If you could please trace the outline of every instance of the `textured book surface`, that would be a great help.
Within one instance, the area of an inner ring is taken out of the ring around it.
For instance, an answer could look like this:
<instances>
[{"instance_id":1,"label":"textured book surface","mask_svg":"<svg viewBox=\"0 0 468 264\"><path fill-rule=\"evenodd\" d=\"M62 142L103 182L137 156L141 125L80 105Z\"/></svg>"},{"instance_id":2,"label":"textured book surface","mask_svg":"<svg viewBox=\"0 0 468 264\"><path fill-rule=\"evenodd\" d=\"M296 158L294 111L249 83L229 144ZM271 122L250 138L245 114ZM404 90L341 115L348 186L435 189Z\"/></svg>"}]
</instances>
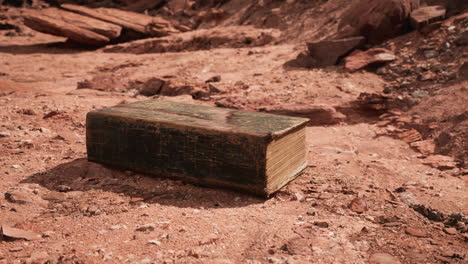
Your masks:
<instances>
[{"instance_id":1,"label":"textured book surface","mask_svg":"<svg viewBox=\"0 0 468 264\"><path fill-rule=\"evenodd\" d=\"M86 128L88 159L94 161L142 172L176 178L204 185L227 187L266 196L281 188L306 167L305 134L304 130L308 119L259 113L157 100L149 100L88 112Z\"/></svg>"}]
</instances>

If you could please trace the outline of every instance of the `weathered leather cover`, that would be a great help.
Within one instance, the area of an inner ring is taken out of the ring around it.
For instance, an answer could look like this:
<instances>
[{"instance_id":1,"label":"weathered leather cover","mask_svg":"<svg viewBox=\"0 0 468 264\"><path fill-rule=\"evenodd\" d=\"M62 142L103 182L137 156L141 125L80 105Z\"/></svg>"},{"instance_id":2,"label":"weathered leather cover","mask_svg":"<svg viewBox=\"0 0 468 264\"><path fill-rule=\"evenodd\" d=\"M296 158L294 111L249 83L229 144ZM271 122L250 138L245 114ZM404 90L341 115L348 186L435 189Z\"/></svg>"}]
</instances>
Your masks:
<instances>
[{"instance_id":1,"label":"weathered leather cover","mask_svg":"<svg viewBox=\"0 0 468 264\"><path fill-rule=\"evenodd\" d=\"M305 127L308 119L196 105L178 103L159 100L149 100L88 112L86 128L88 159L94 161L136 171L177 178L204 185L222 186L246 191L267 197L271 191L267 191L265 170L267 145L274 139L280 138L292 132Z\"/></svg>"}]
</instances>

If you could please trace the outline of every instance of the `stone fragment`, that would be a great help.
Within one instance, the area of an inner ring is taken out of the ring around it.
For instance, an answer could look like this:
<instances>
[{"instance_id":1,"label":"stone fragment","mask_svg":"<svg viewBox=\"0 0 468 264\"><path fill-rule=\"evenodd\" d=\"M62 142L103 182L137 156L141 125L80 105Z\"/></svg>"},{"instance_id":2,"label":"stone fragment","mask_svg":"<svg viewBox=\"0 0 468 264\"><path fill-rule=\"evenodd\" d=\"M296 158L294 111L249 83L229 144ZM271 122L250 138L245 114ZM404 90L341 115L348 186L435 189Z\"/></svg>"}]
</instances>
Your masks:
<instances>
[{"instance_id":1,"label":"stone fragment","mask_svg":"<svg viewBox=\"0 0 468 264\"><path fill-rule=\"evenodd\" d=\"M84 215L90 216L94 216L102 214L102 211L96 206L92 205L88 207L87 207L84 213L86 214Z\"/></svg>"},{"instance_id":2,"label":"stone fragment","mask_svg":"<svg viewBox=\"0 0 468 264\"><path fill-rule=\"evenodd\" d=\"M364 212L368 210L367 203L365 199L366 198L359 197L357 197L353 199L348 206L349 209L359 214Z\"/></svg>"},{"instance_id":3,"label":"stone fragment","mask_svg":"<svg viewBox=\"0 0 468 264\"><path fill-rule=\"evenodd\" d=\"M362 37L352 37L348 38L329 40L324 40L312 42L307 43L309 54L315 61L315 67L321 67L335 65L341 57L349 53L354 49L360 47L364 43L365 39Z\"/></svg>"},{"instance_id":4,"label":"stone fragment","mask_svg":"<svg viewBox=\"0 0 468 264\"><path fill-rule=\"evenodd\" d=\"M44 238L51 237L55 235L55 232L53 231L47 231L43 233L42 236Z\"/></svg>"},{"instance_id":5,"label":"stone fragment","mask_svg":"<svg viewBox=\"0 0 468 264\"><path fill-rule=\"evenodd\" d=\"M323 228L328 228L329 226L328 222L322 221L315 221L313 224L316 226Z\"/></svg>"},{"instance_id":6,"label":"stone fragment","mask_svg":"<svg viewBox=\"0 0 468 264\"><path fill-rule=\"evenodd\" d=\"M357 50L348 56L344 59L345 67L348 70L352 72L362 69L368 66L381 65L396 60L396 56L390 51L386 49L380 48L373 48L366 51Z\"/></svg>"},{"instance_id":7,"label":"stone fragment","mask_svg":"<svg viewBox=\"0 0 468 264\"><path fill-rule=\"evenodd\" d=\"M12 203L23 204L30 203L34 200L32 198L33 194L31 191L31 193L27 191L22 189L17 189L19 190L13 190L5 192L4 195L5 199L9 202Z\"/></svg>"},{"instance_id":8,"label":"stone fragment","mask_svg":"<svg viewBox=\"0 0 468 264\"><path fill-rule=\"evenodd\" d=\"M53 110L49 112L43 116L43 119L47 119L60 114L63 112L57 110Z\"/></svg>"},{"instance_id":9,"label":"stone fragment","mask_svg":"<svg viewBox=\"0 0 468 264\"><path fill-rule=\"evenodd\" d=\"M295 237L291 239L290 239L286 244L282 246L282 249L286 251L291 255L302 255L309 256L313 254L312 246L313 246L308 240L300 237Z\"/></svg>"},{"instance_id":10,"label":"stone fragment","mask_svg":"<svg viewBox=\"0 0 468 264\"><path fill-rule=\"evenodd\" d=\"M41 236L31 231L29 231L17 228L14 228L4 224L0 224L0 241L5 240L11 239L14 240L35 240L40 238Z\"/></svg>"},{"instance_id":11,"label":"stone fragment","mask_svg":"<svg viewBox=\"0 0 468 264\"><path fill-rule=\"evenodd\" d=\"M416 29L420 29L427 25L431 24L431 23L443 20L445 18L446 10L443 6L426 6L418 8L412 11L410 15L411 23L412 27Z\"/></svg>"},{"instance_id":12,"label":"stone fragment","mask_svg":"<svg viewBox=\"0 0 468 264\"><path fill-rule=\"evenodd\" d=\"M158 240L148 240L148 244L159 245L161 245L161 242Z\"/></svg>"},{"instance_id":13,"label":"stone fragment","mask_svg":"<svg viewBox=\"0 0 468 264\"><path fill-rule=\"evenodd\" d=\"M72 190L73 189L69 186L65 185L60 185L55 188L60 192L68 192Z\"/></svg>"},{"instance_id":14,"label":"stone fragment","mask_svg":"<svg viewBox=\"0 0 468 264\"><path fill-rule=\"evenodd\" d=\"M150 232L155 230L156 226L155 224L147 224L140 226L137 228L136 227L136 231L143 232Z\"/></svg>"},{"instance_id":15,"label":"stone fragment","mask_svg":"<svg viewBox=\"0 0 468 264\"><path fill-rule=\"evenodd\" d=\"M317 125L330 124L336 124L346 119L346 116L340 112L336 110L333 106L325 104L311 104L307 105L301 104L283 104L279 105L274 105L260 108L259 111L282 115L294 116L301 117L305 117L310 119L309 124Z\"/></svg>"},{"instance_id":16,"label":"stone fragment","mask_svg":"<svg viewBox=\"0 0 468 264\"><path fill-rule=\"evenodd\" d=\"M402 132L397 134L398 138L399 138L404 141L404 142L409 143L422 140L422 136L418 131L414 129L410 129L410 130Z\"/></svg>"},{"instance_id":17,"label":"stone fragment","mask_svg":"<svg viewBox=\"0 0 468 264\"><path fill-rule=\"evenodd\" d=\"M418 229L412 228L413 227L409 227L405 229L405 233L406 233L413 236L418 237L426 237L428 236L427 233L424 232Z\"/></svg>"},{"instance_id":18,"label":"stone fragment","mask_svg":"<svg viewBox=\"0 0 468 264\"><path fill-rule=\"evenodd\" d=\"M435 151L436 146L434 142L431 140L424 140L422 141L418 141L410 143L411 148L412 147L421 153L425 155L430 155L434 153Z\"/></svg>"},{"instance_id":19,"label":"stone fragment","mask_svg":"<svg viewBox=\"0 0 468 264\"><path fill-rule=\"evenodd\" d=\"M205 81L205 83L216 82L222 81L221 80L221 76L219 75L215 75L217 76L214 76Z\"/></svg>"},{"instance_id":20,"label":"stone fragment","mask_svg":"<svg viewBox=\"0 0 468 264\"><path fill-rule=\"evenodd\" d=\"M426 165L436 168L440 170L449 170L455 168L457 164L453 159L452 157L440 155L432 155L423 160L423 164Z\"/></svg>"},{"instance_id":21,"label":"stone fragment","mask_svg":"<svg viewBox=\"0 0 468 264\"><path fill-rule=\"evenodd\" d=\"M131 85L132 88L135 87L138 89L140 94L146 96L152 96L158 94L161 90L161 89L166 82L164 80L157 78L151 78L143 82L139 82L142 84L140 85L139 86L136 82L134 85Z\"/></svg>"},{"instance_id":22,"label":"stone fragment","mask_svg":"<svg viewBox=\"0 0 468 264\"><path fill-rule=\"evenodd\" d=\"M456 229L452 227L453 228L444 228L443 231L447 234L452 235L456 235L458 233Z\"/></svg>"},{"instance_id":23,"label":"stone fragment","mask_svg":"<svg viewBox=\"0 0 468 264\"><path fill-rule=\"evenodd\" d=\"M312 68L317 65L317 61L315 58L311 57L308 51L302 51L295 58L291 60L286 62L284 65L285 67L289 67L308 68Z\"/></svg>"}]
</instances>

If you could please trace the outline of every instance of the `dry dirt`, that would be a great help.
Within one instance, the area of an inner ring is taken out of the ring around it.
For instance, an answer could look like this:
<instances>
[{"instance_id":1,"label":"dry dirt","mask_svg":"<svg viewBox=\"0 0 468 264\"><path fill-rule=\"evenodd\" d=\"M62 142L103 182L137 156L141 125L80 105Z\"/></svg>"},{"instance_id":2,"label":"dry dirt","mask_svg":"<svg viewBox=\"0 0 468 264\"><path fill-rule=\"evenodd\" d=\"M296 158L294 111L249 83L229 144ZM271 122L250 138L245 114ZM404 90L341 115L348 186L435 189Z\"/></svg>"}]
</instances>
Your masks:
<instances>
[{"instance_id":1,"label":"dry dirt","mask_svg":"<svg viewBox=\"0 0 468 264\"><path fill-rule=\"evenodd\" d=\"M284 67L284 63L294 58L299 51L298 45L289 43L273 44L257 47L231 48L227 47L195 51L141 54L115 53L80 49L62 44L63 39L26 30L11 37L0 32L0 223L35 232L42 236L34 241L8 240L0 242L0 263L101 263L468 263L467 249L468 175L463 167L438 169L428 166L424 155L416 151L406 142L388 135L389 126L382 126L383 111L363 110L355 104L361 93L382 93L388 82L380 76L366 71L346 73L339 66L322 69L292 69ZM191 103L234 107L243 109L304 115L313 119L307 129L308 167L298 178L269 199L261 199L233 191L200 187L177 181L117 170L86 161L85 134L85 115L89 110L149 98L139 94L131 85L144 82L151 78L161 78L192 87L176 96L154 95L159 98ZM431 121L443 126L452 105L446 102L455 99L449 91L420 105L409 114L423 116L436 105L442 106ZM459 107L449 116L466 114L467 81L448 83L447 90L455 92ZM206 80L219 75L221 80L212 84L217 91L199 95L198 91L207 92ZM92 80L101 85L101 90L78 88L80 83ZM449 148L442 154L451 155Z\"/></svg>"}]
</instances>

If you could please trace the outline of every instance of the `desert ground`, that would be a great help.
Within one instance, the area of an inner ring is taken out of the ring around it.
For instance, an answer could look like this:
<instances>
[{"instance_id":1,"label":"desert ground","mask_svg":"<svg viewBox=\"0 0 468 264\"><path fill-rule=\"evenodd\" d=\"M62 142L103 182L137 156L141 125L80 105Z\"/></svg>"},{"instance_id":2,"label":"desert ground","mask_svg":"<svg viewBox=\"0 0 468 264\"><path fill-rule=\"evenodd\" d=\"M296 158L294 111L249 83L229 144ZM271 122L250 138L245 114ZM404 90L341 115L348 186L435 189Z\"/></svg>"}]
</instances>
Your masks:
<instances>
[{"instance_id":1,"label":"desert ground","mask_svg":"<svg viewBox=\"0 0 468 264\"><path fill-rule=\"evenodd\" d=\"M346 1L324 1L211 1L207 6L191 7L194 11L225 10L228 16L200 22L188 32L174 33L168 37L164 52L145 45L148 39L90 47L70 42L64 38L34 31L22 23L23 15L31 9L40 10L49 4L0 5L0 223L4 229L0 236L0 263L380 263L468 263L468 199L467 148L468 128L467 11L463 9L449 13L434 27L425 31L408 30L365 48L383 48L394 53L396 60L351 71L340 61L335 65L311 67L294 66L292 62L306 49L306 42L327 38L336 31L337 22L347 7ZM308 167L295 180L267 199L230 190L198 186L176 180L118 169L86 161L86 114L91 110L153 98L172 101L309 117L311 121L306 129ZM156 78L171 84L165 90L148 96L140 91L150 88ZM193 13L183 15L154 10L145 13L187 21ZM110 4L97 1L91 7ZM243 41L247 34L255 41ZM15 229L8 234L6 227Z\"/></svg>"}]
</instances>

